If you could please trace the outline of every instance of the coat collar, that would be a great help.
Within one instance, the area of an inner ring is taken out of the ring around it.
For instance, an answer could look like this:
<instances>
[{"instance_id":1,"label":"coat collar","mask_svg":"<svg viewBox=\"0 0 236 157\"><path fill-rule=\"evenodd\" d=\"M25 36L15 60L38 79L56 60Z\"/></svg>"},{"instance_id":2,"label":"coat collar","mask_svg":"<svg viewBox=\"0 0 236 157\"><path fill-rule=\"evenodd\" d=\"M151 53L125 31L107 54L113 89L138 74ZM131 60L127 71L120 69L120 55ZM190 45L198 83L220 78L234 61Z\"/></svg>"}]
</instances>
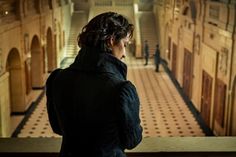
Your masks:
<instances>
[{"instance_id":1,"label":"coat collar","mask_svg":"<svg viewBox=\"0 0 236 157\"><path fill-rule=\"evenodd\" d=\"M96 48L83 47L79 52L79 53L76 57L75 61L71 64L70 68L76 69L80 71L97 73L95 72L104 73L110 73L121 79L125 79L126 81L127 73L127 68L126 64L121 61L115 57L111 54L100 51Z\"/></svg>"}]
</instances>

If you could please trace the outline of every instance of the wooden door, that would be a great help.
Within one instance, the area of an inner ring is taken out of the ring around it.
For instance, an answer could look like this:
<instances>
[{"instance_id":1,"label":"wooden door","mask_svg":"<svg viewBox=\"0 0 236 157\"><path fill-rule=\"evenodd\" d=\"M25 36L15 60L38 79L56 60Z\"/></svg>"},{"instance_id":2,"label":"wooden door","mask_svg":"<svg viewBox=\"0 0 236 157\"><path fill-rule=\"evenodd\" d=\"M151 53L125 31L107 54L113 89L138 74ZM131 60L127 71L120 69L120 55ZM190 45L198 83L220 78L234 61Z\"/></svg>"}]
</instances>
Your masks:
<instances>
[{"instance_id":1,"label":"wooden door","mask_svg":"<svg viewBox=\"0 0 236 157\"><path fill-rule=\"evenodd\" d=\"M210 126L210 122L211 106L212 89L212 83L213 79L212 78L207 72L203 71L202 81L202 85L201 102L201 114L205 122L208 126Z\"/></svg>"},{"instance_id":2,"label":"wooden door","mask_svg":"<svg viewBox=\"0 0 236 157\"><path fill-rule=\"evenodd\" d=\"M177 64L177 46L174 42L173 44L172 51L172 73L176 79L176 74L177 66L176 68Z\"/></svg>"},{"instance_id":3,"label":"wooden door","mask_svg":"<svg viewBox=\"0 0 236 157\"><path fill-rule=\"evenodd\" d=\"M193 61L192 53L191 53L186 49L184 49L185 53L184 51L184 60L183 75L183 89L186 95L190 98L191 98L191 94L192 82L192 59Z\"/></svg>"},{"instance_id":4,"label":"wooden door","mask_svg":"<svg viewBox=\"0 0 236 157\"><path fill-rule=\"evenodd\" d=\"M230 119L231 123L230 128L231 128L230 131L230 135L232 136L236 136L236 77L235 79L232 92L233 93L232 96L233 101L232 104L231 117L231 121Z\"/></svg>"},{"instance_id":5,"label":"wooden door","mask_svg":"<svg viewBox=\"0 0 236 157\"><path fill-rule=\"evenodd\" d=\"M226 91L226 86L223 81L222 81L218 79L217 78L215 91L214 104L214 120L222 127L224 127L224 117L225 107Z\"/></svg>"},{"instance_id":6,"label":"wooden door","mask_svg":"<svg viewBox=\"0 0 236 157\"><path fill-rule=\"evenodd\" d=\"M168 37L168 59L170 60L171 47L171 39L172 38Z\"/></svg>"}]
</instances>

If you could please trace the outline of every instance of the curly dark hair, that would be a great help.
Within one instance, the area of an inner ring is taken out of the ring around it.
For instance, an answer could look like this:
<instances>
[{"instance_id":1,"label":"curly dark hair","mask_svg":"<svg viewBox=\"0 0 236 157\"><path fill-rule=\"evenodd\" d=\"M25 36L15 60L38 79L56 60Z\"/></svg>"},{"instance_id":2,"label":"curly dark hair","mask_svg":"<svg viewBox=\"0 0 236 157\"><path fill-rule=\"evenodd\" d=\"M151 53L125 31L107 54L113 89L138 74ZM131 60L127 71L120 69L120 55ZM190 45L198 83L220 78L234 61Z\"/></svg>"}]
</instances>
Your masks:
<instances>
[{"instance_id":1,"label":"curly dark hair","mask_svg":"<svg viewBox=\"0 0 236 157\"><path fill-rule=\"evenodd\" d=\"M90 20L88 24L84 26L81 33L79 34L78 39L78 44L81 48L85 46L88 47L96 47L103 51L104 52L111 52L111 50L109 47L109 41L112 36L114 38L114 42L115 44L119 43L121 39L125 37L129 34L130 39L133 35L133 32L134 28L133 24L130 24L127 19L123 16L117 13L113 12L107 12L98 15L91 20Z\"/></svg>"}]
</instances>

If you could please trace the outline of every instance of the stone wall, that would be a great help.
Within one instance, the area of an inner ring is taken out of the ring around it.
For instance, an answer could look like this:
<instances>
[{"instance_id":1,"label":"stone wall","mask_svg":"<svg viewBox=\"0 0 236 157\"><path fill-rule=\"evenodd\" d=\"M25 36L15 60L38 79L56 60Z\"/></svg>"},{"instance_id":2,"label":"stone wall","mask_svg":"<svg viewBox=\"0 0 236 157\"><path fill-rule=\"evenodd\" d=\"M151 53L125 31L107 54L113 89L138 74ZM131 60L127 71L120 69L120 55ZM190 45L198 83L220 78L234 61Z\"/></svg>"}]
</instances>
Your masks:
<instances>
[{"instance_id":1,"label":"stone wall","mask_svg":"<svg viewBox=\"0 0 236 157\"><path fill-rule=\"evenodd\" d=\"M157 27L161 50L161 56L167 63L171 71L175 70L175 77L178 82L201 115L205 107L209 108L208 114L210 115L209 121L207 122L216 135L232 135L231 128L236 126L236 121L232 115L235 115L235 99L233 96L235 91L233 91L235 75L236 70L235 57L235 8L233 2L229 3L223 2L218 2L199 0L185 1L181 0L177 1L172 0L168 1L157 1L154 7L154 11L156 18ZM210 89L212 95L207 98L203 98L204 89L205 91L202 72L206 72L212 79L212 86ZM207 99L210 100L208 106L204 106L203 102ZM177 45L177 50L173 53L173 45ZM190 64L187 58L190 58Z\"/></svg>"},{"instance_id":2,"label":"stone wall","mask_svg":"<svg viewBox=\"0 0 236 157\"><path fill-rule=\"evenodd\" d=\"M33 101L33 90L36 88L44 88L45 82L49 71L51 71L59 66L64 56L65 46L68 39L68 31L70 30L71 10L71 2L66 1L64 2L54 0L50 1L19 1L17 0L13 1L5 1L0 3L5 14L0 16L0 40L1 38L0 47L0 101L0 137L8 137L11 135L10 130L11 125L10 120L10 114L19 113L24 114Z\"/></svg>"}]
</instances>

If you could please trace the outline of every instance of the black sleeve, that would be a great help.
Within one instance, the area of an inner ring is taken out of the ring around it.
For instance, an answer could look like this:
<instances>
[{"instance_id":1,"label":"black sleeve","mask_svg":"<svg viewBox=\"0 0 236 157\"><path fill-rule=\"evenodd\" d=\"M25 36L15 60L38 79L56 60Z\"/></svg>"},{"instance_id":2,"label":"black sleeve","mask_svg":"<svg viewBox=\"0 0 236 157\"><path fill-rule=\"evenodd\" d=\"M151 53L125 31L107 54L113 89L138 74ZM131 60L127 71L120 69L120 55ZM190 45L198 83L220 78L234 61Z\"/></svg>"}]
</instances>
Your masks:
<instances>
[{"instance_id":1,"label":"black sleeve","mask_svg":"<svg viewBox=\"0 0 236 157\"><path fill-rule=\"evenodd\" d=\"M142 128L140 124L139 111L140 104L137 92L135 87L131 82L127 81L121 86L120 90L119 97L118 103L119 101L118 108L118 113L120 122L121 130L120 128L121 141L122 147L125 149L131 149L135 147L141 142L142 138Z\"/></svg>"},{"instance_id":2,"label":"black sleeve","mask_svg":"<svg viewBox=\"0 0 236 157\"><path fill-rule=\"evenodd\" d=\"M48 78L46 82L46 95L47 103L46 101L48 115L49 121L53 131L58 134L61 135L62 135L62 133L57 116L54 103L53 102L53 88L52 90L53 84L55 79L58 74L62 69L57 69L53 71Z\"/></svg>"}]
</instances>

